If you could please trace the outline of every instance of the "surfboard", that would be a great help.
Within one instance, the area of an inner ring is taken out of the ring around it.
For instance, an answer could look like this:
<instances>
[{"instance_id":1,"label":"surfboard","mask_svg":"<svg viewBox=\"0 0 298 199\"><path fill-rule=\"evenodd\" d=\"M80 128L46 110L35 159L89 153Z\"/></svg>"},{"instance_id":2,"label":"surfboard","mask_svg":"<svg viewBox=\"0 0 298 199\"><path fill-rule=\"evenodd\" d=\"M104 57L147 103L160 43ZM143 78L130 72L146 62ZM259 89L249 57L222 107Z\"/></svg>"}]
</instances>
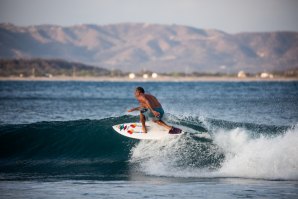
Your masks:
<instances>
[{"instance_id":1,"label":"surfboard","mask_svg":"<svg viewBox=\"0 0 298 199\"><path fill-rule=\"evenodd\" d=\"M143 133L142 130L142 124L140 123L127 123L114 125L113 128L116 132L124 136L131 138L143 140L158 140L167 138L170 136L178 136L186 132L181 131L181 133L175 134L169 134L169 130L165 128L154 123L146 122L147 133Z\"/></svg>"}]
</instances>

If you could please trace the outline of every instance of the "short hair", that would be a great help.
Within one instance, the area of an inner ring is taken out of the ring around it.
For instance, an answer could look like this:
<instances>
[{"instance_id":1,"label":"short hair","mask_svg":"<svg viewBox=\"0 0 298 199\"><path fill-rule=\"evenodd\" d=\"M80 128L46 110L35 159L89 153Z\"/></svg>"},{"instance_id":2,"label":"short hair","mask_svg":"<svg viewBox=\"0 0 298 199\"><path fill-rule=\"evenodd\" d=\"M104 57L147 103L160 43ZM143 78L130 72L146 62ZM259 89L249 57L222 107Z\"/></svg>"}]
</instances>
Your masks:
<instances>
[{"instance_id":1,"label":"short hair","mask_svg":"<svg viewBox=\"0 0 298 199\"><path fill-rule=\"evenodd\" d=\"M145 91L142 87L138 87L137 86L136 91L142 92L140 93L145 93Z\"/></svg>"}]
</instances>

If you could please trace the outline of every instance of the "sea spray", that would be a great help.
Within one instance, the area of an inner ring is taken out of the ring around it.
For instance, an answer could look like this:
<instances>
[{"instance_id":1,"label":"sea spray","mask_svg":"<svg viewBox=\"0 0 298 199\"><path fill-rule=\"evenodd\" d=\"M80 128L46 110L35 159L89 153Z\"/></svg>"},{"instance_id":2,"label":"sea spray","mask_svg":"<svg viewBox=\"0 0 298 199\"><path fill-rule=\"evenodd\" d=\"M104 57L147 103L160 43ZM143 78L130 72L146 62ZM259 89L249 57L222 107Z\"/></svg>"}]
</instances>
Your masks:
<instances>
[{"instance_id":1,"label":"sea spray","mask_svg":"<svg viewBox=\"0 0 298 199\"><path fill-rule=\"evenodd\" d=\"M184 176L185 171L188 170L188 171L202 169L211 171L219 168L224 158L224 154L220 151L218 147L212 143L209 139L194 136L190 134L183 135L158 141L142 141L139 143L132 149L130 162L134 164L138 164L140 170L150 175L165 176L170 176L189 177L188 175Z\"/></svg>"}]
</instances>

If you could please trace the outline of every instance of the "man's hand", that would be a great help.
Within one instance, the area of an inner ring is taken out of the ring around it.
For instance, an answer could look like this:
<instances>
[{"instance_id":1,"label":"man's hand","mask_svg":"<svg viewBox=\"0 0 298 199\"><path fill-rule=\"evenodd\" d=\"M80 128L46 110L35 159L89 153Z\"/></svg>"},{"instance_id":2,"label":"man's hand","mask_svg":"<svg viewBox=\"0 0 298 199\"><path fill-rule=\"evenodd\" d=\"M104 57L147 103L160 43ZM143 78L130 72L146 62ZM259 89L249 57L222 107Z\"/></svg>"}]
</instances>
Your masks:
<instances>
[{"instance_id":1,"label":"man's hand","mask_svg":"<svg viewBox=\"0 0 298 199\"><path fill-rule=\"evenodd\" d=\"M153 113L155 117L159 117L160 115L160 113L156 111L153 111Z\"/></svg>"},{"instance_id":2,"label":"man's hand","mask_svg":"<svg viewBox=\"0 0 298 199\"><path fill-rule=\"evenodd\" d=\"M130 109L126 112L134 112L132 111L134 110Z\"/></svg>"}]
</instances>

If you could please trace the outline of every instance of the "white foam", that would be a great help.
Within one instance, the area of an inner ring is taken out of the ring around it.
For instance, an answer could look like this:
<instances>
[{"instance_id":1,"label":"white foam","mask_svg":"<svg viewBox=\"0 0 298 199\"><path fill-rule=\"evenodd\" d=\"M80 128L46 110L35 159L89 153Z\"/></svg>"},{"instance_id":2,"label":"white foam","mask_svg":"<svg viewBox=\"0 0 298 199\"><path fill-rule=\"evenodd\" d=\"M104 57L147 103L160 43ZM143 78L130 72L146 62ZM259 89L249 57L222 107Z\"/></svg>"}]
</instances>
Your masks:
<instances>
[{"instance_id":1,"label":"white foam","mask_svg":"<svg viewBox=\"0 0 298 199\"><path fill-rule=\"evenodd\" d=\"M262 136L258 138L251 138L248 131L244 129L238 128L231 130L220 130L214 133L213 143L220 148L213 147L209 147L208 151L198 151L197 140L191 140L190 137L182 136L160 141L142 141L131 150L131 162L139 164L139 170L149 175L183 177L241 177L250 178L273 179L298 180L298 127L289 130L282 135L271 137L266 137ZM194 161L199 161L200 157L200 153L204 153L204 156L213 155L220 152L224 153L225 157L220 168L211 171L210 168L199 168L195 165L192 165L192 158L198 158ZM176 164L183 159L187 164ZM206 145L211 144L207 141Z\"/></svg>"},{"instance_id":2,"label":"white foam","mask_svg":"<svg viewBox=\"0 0 298 199\"><path fill-rule=\"evenodd\" d=\"M256 139L249 138L247 132L243 129L235 129L227 133L222 131L215 135L215 143L225 150L226 159L219 171L219 175L223 176L272 179L287 179L298 180L298 174L298 128L296 128L286 132L285 134L270 138L262 136L260 138Z\"/></svg>"}]
</instances>

